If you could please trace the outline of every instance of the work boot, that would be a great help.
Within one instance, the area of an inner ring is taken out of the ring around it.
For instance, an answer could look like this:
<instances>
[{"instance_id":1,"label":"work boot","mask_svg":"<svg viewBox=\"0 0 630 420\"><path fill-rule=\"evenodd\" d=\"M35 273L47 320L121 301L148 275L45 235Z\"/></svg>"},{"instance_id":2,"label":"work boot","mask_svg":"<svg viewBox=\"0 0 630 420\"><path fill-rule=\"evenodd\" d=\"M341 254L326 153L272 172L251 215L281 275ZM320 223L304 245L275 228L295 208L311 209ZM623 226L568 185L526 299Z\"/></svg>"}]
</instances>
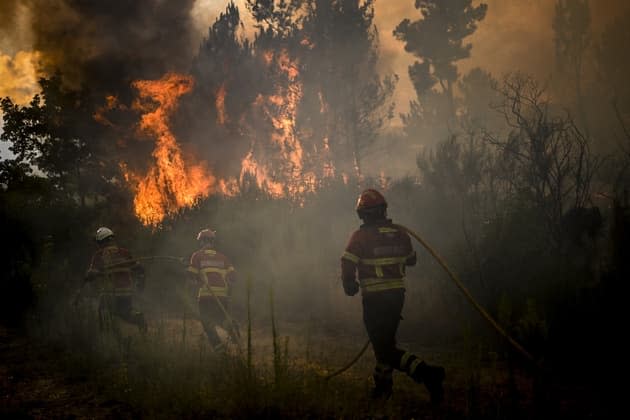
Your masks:
<instances>
[{"instance_id":1,"label":"work boot","mask_svg":"<svg viewBox=\"0 0 630 420\"><path fill-rule=\"evenodd\" d=\"M437 404L441 403L443 399L443 388L442 383L445 377L445 371L443 367L437 366L431 366L422 361L410 372L410 376L418 383L423 382L425 385L430 395L432 403Z\"/></svg>"},{"instance_id":2,"label":"work boot","mask_svg":"<svg viewBox=\"0 0 630 420\"><path fill-rule=\"evenodd\" d=\"M375 368L373 377L374 379L375 385L372 391L371 396L372 399L381 399L386 400L390 398L392 394L393 382L392 374L394 370L390 367L382 364L378 364Z\"/></svg>"}]
</instances>

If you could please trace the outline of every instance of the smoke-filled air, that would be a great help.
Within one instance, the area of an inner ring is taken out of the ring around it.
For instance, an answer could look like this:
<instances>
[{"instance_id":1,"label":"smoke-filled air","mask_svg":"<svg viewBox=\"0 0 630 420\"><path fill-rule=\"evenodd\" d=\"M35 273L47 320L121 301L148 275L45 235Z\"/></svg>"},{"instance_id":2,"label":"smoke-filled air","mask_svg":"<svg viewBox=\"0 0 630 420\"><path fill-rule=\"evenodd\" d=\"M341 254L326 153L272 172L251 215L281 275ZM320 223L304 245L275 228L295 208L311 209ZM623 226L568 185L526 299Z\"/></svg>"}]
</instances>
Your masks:
<instances>
[{"instance_id":1,"label":"smoke-filled air","mask_svg":"<svg viewBox=\"0 0 630 420\"><path fill-rule=\"evenodd\" d=\"M624 363L624 311L630 260L630 2L619 0L143 0L134 1L4 0L0 2L0 220L4 243L0 265L0 418L443 419L598 419L619 417Z\"/></svg>"}]
</instances>

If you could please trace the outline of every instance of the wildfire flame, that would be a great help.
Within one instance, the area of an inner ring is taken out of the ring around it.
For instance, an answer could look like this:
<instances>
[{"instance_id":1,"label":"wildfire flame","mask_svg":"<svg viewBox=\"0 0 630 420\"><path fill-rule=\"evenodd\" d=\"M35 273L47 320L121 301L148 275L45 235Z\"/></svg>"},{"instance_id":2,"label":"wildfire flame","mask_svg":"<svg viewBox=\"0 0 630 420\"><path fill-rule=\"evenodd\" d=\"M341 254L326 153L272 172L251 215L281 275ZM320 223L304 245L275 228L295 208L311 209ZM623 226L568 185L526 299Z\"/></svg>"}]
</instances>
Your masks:
<instances>
[{"instance_id":1,"label":"wildfire flame","mask_svg":"<svg viewBox=\"0 0 630 420\"><path fill-rule=\"evenodd\" d=\"M167 215L176 214L181 208L193 206L200 199L208 196L216 181L203 164L195 163L185 158L168 123L169 116L176 110L179 98L193 88L193 79L189 76L169 73L159 80L143 80L134 82L133 86L139 91L139 99L134 103L134 107L144 112L139 125L140 131L156 138L155 148L152 154L154 162L145 175L136 174L124 167L123 172L135 191L134 208L137 216L145 225L158 226Z\"/></svg>"},{"instance_id":2,"label":"wildfire flame","mask_svg":"<svg viewBox=\"0 0 630 420\"><path fill-rule=\"evenodd\" d=\"M300 78L299 63L291 58L285 49L276 52L266 51L260 53L263 61L277 78L273 93L266 95L259 94L252 105L254 110L269 124L269 130L262 130L258 127L251 127L251 144L248 152L241 160L240 173L216 178L209 171L204 163L199 163L190 158L186 159L169 125L169 118L177 109L179 98L192 90L194 82L191 76L169 73L159 80L143 80L134 82L133 86L138 90L138 98L132 107L143 112L139 125L140 132L155 139L152 163L146 173L141 174L129 169L127 165L121 165L124 176L134 191L134 209L137 216L145 225L157 226L168 216L176 214L183 208L192 206L213 192L229 197L238 195L246 183L252 181L272 198L289 198L303 205L305 195L315 191L321 185L322 179L335 177L335 169L330 158L331 151L328 137L321 138L321 144L305 150L298 135L313 135L308 133L299 133L296 122L303 95L303 86ZM215 105L217 116L217 125L224 125L230 120L225 108L226 84L222 83L215 92ZM119 106L116 97L108 97L106 106L93 117L105 124L110 123L105 117L106 111ZM328 112L328 106L320 92L320 113ZM238 125L247 125L247 121L241 120ZM348 177L342 174L346 183Z\"/></svg>"},{"instance_id":3,"label":"wildfire flame","mask_svg":"<svg viewBox=\"0 0 630 420\"><path fill-rule=\"evenodd\" d=\"M301 143L297 135L296 120L298 109L303 93L302 84L299 80L299 67L297 61L291 59L286 50L282 50L278 53L263 52L264 61L269 65L275 63L279 72L285 76L287 83L277 85L274 94L264 97L260 94L255 101L255 105L260 108L272 125L271 142L279 149L279 155L272 170L269 165L262 164L255 156L254 145L241 163L241 172L240 179L242 183L246 175L252 176L260 188L265 190L273 197L278 198L288 196L297 198L305 193L314 191L317 185L317 177L313 172L305 170L304 165L305 154Z\"/></svg>"},{"instance_id":4,"label":"wildfire flame","mask_svg":"<svg viewBox=\"0 0 630 420\"><path fill-rule=\"evenodd\" d=\"M246 176L249 175L254 178L258 187L265 191L274 198L280 198L285 196L284 188L282 183L273 180L273 178L270 174L268 168L259 164L253 156L253 152L251 150L242 161L241 166L240 182L243 184Z\"/></svg>"}]
</instances>

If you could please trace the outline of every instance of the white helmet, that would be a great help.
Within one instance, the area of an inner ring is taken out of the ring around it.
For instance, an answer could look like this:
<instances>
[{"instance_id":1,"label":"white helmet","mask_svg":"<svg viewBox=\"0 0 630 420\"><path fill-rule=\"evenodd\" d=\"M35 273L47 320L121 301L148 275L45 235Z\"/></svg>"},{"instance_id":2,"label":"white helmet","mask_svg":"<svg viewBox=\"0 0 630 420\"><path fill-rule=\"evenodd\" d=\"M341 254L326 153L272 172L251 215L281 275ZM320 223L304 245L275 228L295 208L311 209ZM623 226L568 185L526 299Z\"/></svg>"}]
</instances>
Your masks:
<instances>
[{"instance_id":1,"label":"white helmet","mask_svg":"<svg viewBox=\"0 0 630 420\"><path fill-rule=\"evenodd\" d=\"M112 230L106 227L101 227L97 229L96 233L95 238L97 242L101 242L109 237L115 236Z\"/></svg>"},{"instance_id":2,"label":"white helmet","mask_svg":"<svg viewBox=\"0 0 630 420\"><path fill-rule=\"evenodd\" d=\"M206 241L210 242L214 240L216 237L216 231L212 231L214 230L207 228L200 231L197 236L197 241Z\"/></svg>"}]
</instances>

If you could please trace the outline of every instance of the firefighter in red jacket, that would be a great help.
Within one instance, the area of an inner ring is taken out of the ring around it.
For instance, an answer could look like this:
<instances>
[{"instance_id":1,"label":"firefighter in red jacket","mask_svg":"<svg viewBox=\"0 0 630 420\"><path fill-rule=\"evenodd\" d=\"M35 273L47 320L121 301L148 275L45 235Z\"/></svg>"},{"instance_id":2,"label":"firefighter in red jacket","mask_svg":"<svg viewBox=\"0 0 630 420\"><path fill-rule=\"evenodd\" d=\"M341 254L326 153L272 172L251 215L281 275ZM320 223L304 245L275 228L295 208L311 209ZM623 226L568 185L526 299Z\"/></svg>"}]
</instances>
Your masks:
<instances>
[{"instance_id":1,"label":"firefighter in red jacket","mask_svg":"<svg viewBox=\"0 0 630 420\"><path fill-rule=\"evenodd\" d=\"M361 289L362 294L364 323L374 351L377 363L374 372L375 387L372 394L373 398L387 398L391 397L393 382L392 378L393 368L404 372L417 382L425 384L433 402L440 402L443 396L442 383L445 375L442 367L430 366L415 355L397 347L396 334L404 302L405 287L404 283L406 266L416 265L416 256L407 233L396 227L386 215L387 204L382 194L372 189L367 189L359 197L356 208L359 217L363 222L360 228L352 234L341 261L343 287L347 296L353 296Z\"/></svg>"},{"instance_id":2,"label":"firefighter in red jacket","mask_svg":"<svg viewBox=\"0 0 630 420\"><path fill-rule=\"evenodd\" d=\"M143 314L133 308L133 296L136 289L142 290L144 286L144 269L138 262L134 260L128 250L117 245L114 240L114 234L112 230L106 227L102 227L97 230L95 237L98 248L93 257L85 278L86 282L97 281L99 292L99 312L101 324L105 315L113 315L137 326L144 333L148 328Z\"/></svg>"},{"instance_id":3,"label":"firefighter in red jacket","mask_svg":"<svg viewBox=\"0 0 630 420\"><path fill-rule=\"evenodd\" d=\"M238 328L228 312L229 306L231 284L235 281L235 269L227 257L214 249L215 232L210 229L202 229L197 236L197 240L201 248L191 256L188 271L198 287L198 301L200 318L205 332L211 345L215 350L224 347L216 330L216 326L222 326L229 334L231 339L236 342L238 337Z\"/></svg>"}]
</instances>

